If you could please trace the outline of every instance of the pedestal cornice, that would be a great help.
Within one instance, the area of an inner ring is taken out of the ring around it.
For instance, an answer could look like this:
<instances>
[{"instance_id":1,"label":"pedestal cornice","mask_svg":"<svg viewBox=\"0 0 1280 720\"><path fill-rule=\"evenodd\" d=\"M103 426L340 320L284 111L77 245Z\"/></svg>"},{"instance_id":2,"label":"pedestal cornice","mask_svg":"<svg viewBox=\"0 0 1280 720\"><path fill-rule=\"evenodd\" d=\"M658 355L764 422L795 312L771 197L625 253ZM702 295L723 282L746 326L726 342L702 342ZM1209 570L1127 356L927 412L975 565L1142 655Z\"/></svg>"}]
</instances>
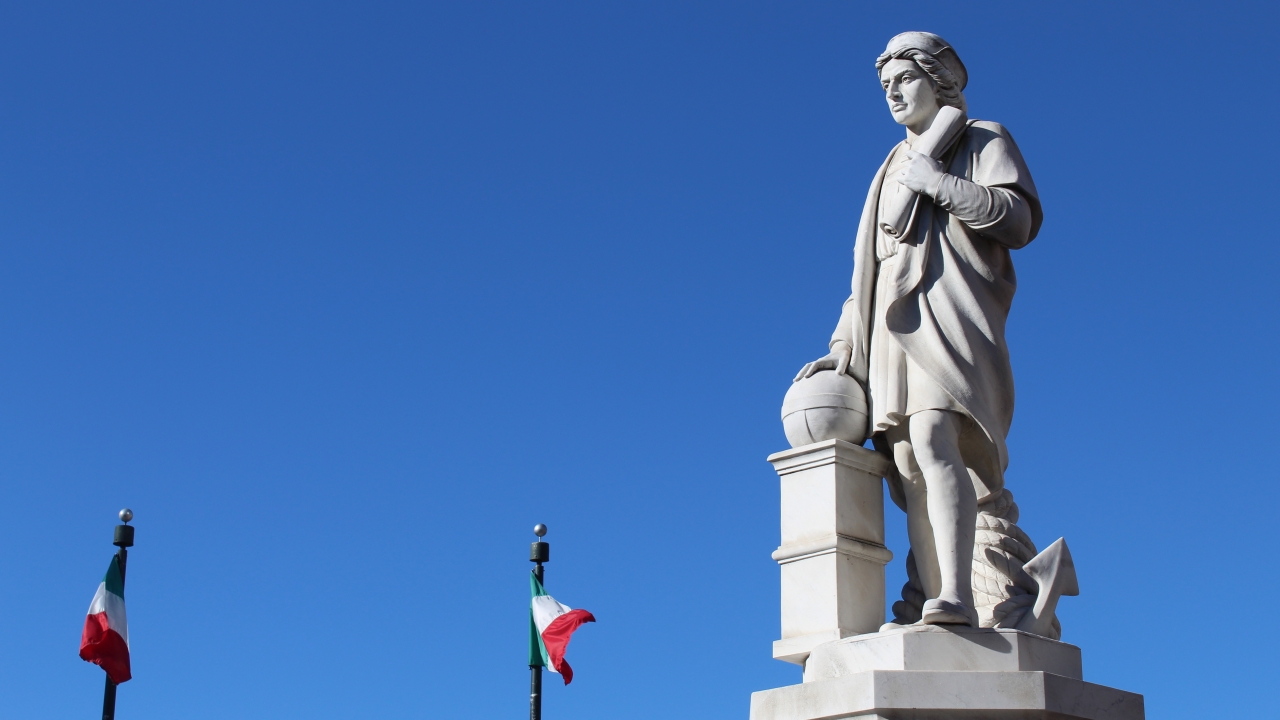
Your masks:
<instances>
[{"instance_id":1,"label":"pedestal cornice","mask_svg":"<svg viewBox=\"0 0 1280 720\"><path fill-rule=\"evenodd\" d=\"M772 464L779 475L784 475L827 464L840 464L858 470L882 477L886 476L893 468L891 461L882 455L866 448L839 440L830 440L824 442L798 447L772 454L766 460Z\"/></svg>"}]
</instances>

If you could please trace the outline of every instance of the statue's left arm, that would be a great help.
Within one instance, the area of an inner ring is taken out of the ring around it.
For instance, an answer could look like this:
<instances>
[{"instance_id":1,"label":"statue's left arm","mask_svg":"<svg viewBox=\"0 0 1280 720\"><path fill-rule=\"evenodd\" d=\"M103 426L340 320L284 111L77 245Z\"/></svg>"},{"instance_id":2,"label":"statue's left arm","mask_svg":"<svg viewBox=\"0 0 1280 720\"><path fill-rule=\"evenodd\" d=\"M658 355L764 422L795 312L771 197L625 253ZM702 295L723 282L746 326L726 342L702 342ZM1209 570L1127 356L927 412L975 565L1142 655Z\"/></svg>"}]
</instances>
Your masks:
<instances>
[{"instance_id":1,"label":"statue's left arm","mask_svg":"<svg viewBox=\"0 0 1280 720\"><path fill-rule=\"evenodd\" d=\"M1023 247L1032 240L1032 212L1029 203L1016 191L1003 187L988 187L948 174L943 174L934 195L935 203L981 235L1014 249Z\"/></svg>"},{"instance_id":2,"label":"statue's left arm","mask_svg":"<svg viewBox=\"0 0 1280 720\"><path fill-rule=\"evenodd\" d=\"M942 163L909 150L910 163L898 179L911 189L931 197L938 206L969 227L977 234L1011 248L1021 248L1035 238L1042 220L1042 213L1036 188L1020 152L1006 129L995 123L977 120L970 128L950 168L944 168Z\"/></svg>"},{"instance_id":3,"label":"statue's left arm","mask_svg":"<svg viewBox=\"0 0 1280 720\"><path fill-rule=\"evenodd\" d=\"M1023 247L1036 237L1042 221L1042 210L1034 181L1017 145L1008 130L997 123L979 120L972 123L961 151L966 155L957 158L950 169L957 174L944 174L933 195L936 204L982 236L1014 249Z\"/></svg>"}]
</instances>

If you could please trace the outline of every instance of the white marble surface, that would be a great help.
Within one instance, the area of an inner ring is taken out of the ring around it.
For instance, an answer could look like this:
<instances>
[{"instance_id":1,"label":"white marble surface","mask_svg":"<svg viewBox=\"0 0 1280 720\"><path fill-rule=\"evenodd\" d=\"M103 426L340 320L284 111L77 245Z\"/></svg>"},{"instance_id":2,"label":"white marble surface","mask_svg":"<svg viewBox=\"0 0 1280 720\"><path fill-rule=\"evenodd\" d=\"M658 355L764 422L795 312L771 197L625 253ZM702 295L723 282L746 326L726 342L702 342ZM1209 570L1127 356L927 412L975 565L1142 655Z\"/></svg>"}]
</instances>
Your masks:
<instances>
[{"instance_id":1,"label":"white marble surface","mask_svg":"<svg viewBox=\"0 0 1280 720\"><path fill-rule=\"evenodd\" d=\"M930 624L980 623L970 582L978 505L1002 490L1008 459L1006 441L1013 415L1014 385L1004 330L1016 285L1010 252L1034 240L1043 217L1036 185L1011 135L996 122L969 120L963 91L969 76L955 48L933 33L907 32L893 37L874 63L891 118L905 129L905 140L892 150L872 181L854 240L854 264L850 290L824 356L805 365L796 376L799 382L831 371L852 375L866 390L870 433L893 458L897 469L890 480L907 514L908 533L921 587L920 617Z\"/></svg>"},{"instance_id":2,"label":"white marble surface","mask_svg":"<svg viewBox=\"0 0 1280 720\"><path fill-rule=\"evenodd\" d=\"M1080 592L1074 563L1064 538L1060 538L1023 566L1024 572L1038 583L1038 591L1035 604L1023 617L1017 628L1037 635L1048 636L1052 628L1057 602L1062 595L1075 596Z\"/></svg>"},{"instance_id":3,"label":"white marble surface","mask_svg":"<svg viewBox=\"0 0 1280 720\"><path fill-rule=\"evenodd\" d=\"M897 630L853 637L815 647L805 665L804 682L811 682L836 678L874 670L988 672L1042 671L1069 678L1083 679L1081 653L1078 647L1011 629L971 628L960 626L940 626L921 625Z\"/></svg>"},{"instance_id":4,"label":"white marble surface","mask_svg":"<svg viewBox=\"0 0 1280 720\"><path fill-rule=\"evenodd\" d=\"M774 658L802 664L812 646L852 635L877 631L885 616L884 566L893 556L884 545L882 476L890 467L888 459L866 449L837 439L773 454L769 459L779 474L781 502L781 544L772 556L780 565L781 595L781 638L774 646Z\"/></svg>"},{"instance_id":5,"label":"white marble surface","mask_svg":"<svg viewBox=\"0 0 1280 720\"><path fill-rule=\"evenodd\" d=\"M872 182L855 238L852 286L825 355L800 369L782 415L792 445L823 439L771 456L781 487L781 545L772 557L781 565L782 636L774 645L774 657L804 666L803 683L752 694L750 720L1033 720L1144 720L1143 696L1083 681L1080 649L1042 636L1057 633L1053 616L1058 597L1079 592L1070 555L1061 539L1039 556L1017 524L1017 508L1003 484L1014 391L1004 328L1016 285L1010 253L1035 239L1043 217L1036 187L1011 135L998 123L965 119L967 71L953 47L932 33L909 32L893 37L875 64L891 116L906 129L906 140L891 151ZM912 559L899 624L879 633L885 610L883 478L888 478L891 497L906 512ZM837 438L862 440L848 431L862 411L879 454ZM974 588L979 569L985 613L979 616ZM1012 628L973 628L984 620Z\"/></svg>"},{"instance_id":6,"label":"white marble surface","mask_svg":"<svg viewBox=\"0 0 1280 720\"><path fill-rule=\"evenodd\" d=\"M857 718L861 720L956 720L961 717L976 720L1145 720L1143 696L1071 678L1038 671L943 672L874 670L833 679L823 680L754 693L751 699L750 720L833 720L837 718Z\"/></svg>"},{"instance_id":7,"label":"white marble surface","mask_svg":"<svg viewBox=\"0 0 1280 720\"><path fill-rule=\"evenodd\" d=\"M837 439L861 446L867 437L868 415L865 393L858 381L846 374L833 371L825 371L794 381L785 395L781 414L785 434L792 448Z\"/></svg>"}]
</instances>

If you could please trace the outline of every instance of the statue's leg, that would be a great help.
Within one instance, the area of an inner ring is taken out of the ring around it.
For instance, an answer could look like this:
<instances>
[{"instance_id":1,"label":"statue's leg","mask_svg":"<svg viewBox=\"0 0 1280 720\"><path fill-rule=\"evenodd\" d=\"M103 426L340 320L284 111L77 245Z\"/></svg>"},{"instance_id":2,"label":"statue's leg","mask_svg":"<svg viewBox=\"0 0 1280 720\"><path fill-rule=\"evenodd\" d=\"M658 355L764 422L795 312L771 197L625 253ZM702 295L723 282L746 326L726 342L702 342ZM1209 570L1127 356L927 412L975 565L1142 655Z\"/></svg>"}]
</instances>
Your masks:
<instances>
[{"instance_id":1,"label":"statue's leg","mask_svg":"<svg viewBox=\"0 0 1280 720\"><path fill-rule=\"evenodd\" d=\"M925 605L924 622L939 624L952 623L971 624L976 623L971 576L977 506L976 494L959 449L959 439L966 420L962 414L941 410L925 410L911 415L909 425L912 450L927 488L927 506L941 584L939 593Z\"/></svg>"},{"instance_id":2,"label":"statue's leg","mask_svg":"<svg viewBox=\"0 0 1280 720\"><path fill-rule=\"evenodd\" d=\"M940 569L937 561L934 534L929 515L927 485L913 451L909 429L906 423L886 429L885 436L892 450L894 461L901 479L906 504L908 536L915 560L917 572L926 598L937 598L942 588Z\"/></svg>"}]
</instances>

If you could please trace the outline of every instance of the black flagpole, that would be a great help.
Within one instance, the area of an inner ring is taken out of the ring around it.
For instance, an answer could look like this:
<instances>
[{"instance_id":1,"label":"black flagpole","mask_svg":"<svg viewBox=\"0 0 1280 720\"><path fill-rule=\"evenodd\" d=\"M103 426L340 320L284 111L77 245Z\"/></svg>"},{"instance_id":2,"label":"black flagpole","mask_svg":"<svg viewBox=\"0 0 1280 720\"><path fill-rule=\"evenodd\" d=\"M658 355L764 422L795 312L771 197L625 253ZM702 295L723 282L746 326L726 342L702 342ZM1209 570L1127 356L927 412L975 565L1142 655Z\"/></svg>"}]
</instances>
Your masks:
<instances>
[{"instance_id":1,"label":"black flagpole","mask_svg":"<svg viewBox=\"0 0 1280 720\"><path fill-rule=\"evenodd\" d=\"M531 544L530 561L536 563L535 568L533 572L539 583L543 585L544 572L543 563L549 561L549 544L540 540L547 533L547 527L540 523L535 526L534 531L539 540ZM542 667L531 665L530 720L541 720L542 678Z\"/></svg>"},{"instance_id":2,"label":"black flagpole","mask_svg":"<svg viewBox=\"0 0 1280 720\"><path fill-rule=\"evenodd\" d=\"M133 517L132 511L127 508L120 511L119 516L124 523L115 527L113 544L118 547L117 555L121 578L121 590L124 586L127 560L127 548L134 545L134 527L127 524ZM103 720L114 720L115 715L116 687L108 675L106 682L102 716Z\"/></svg>"}]
</instances>

